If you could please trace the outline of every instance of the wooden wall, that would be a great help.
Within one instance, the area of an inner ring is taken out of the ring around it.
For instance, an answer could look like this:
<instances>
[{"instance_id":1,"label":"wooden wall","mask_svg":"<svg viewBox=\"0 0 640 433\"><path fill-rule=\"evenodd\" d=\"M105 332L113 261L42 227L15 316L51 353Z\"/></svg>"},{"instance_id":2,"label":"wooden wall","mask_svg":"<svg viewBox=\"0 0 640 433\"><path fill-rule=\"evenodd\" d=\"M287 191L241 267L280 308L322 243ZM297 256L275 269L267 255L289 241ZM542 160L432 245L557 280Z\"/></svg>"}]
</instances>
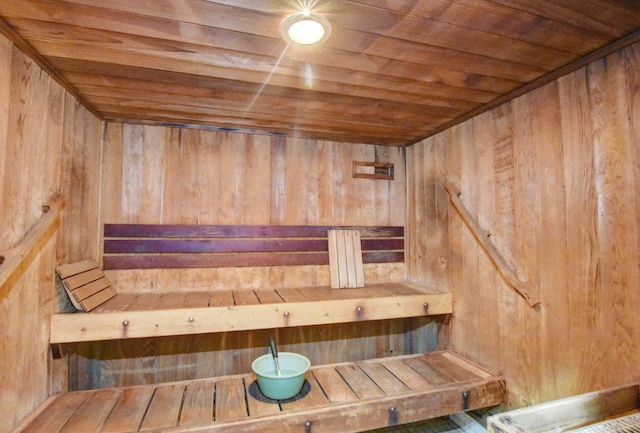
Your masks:
<instances>
[{"instance_id":1,"label":"wooden wall","mask_svg":"<svg viewBox=\"0 0 640 433\"><path fill-rule=\"evenodd\" d=\"M81 146L86 148L81 152L88 153L99 148L102 126L98 120L85 110L58 85L7 40L0 35L0 195L2 202L0 209L0 250L14 248L22 240L27 232L42 215L42 206L51 193L62 193L67 199L59 234L54 236L42 250L6 296L0 297L0 381L2 388L0 395L0 433L12 431L16 424L47 398L49 394L66 388L66 366L64 362L52 360L49 348L49 318L57 303L53 272L57 260L71 258L83 248L95 248L95 241L85 238L81 242L73 231L67 236L61 234L64 226L83 227L83 221L94 219L90 224L93 231L97 222L95 209L93 218L81 213L90 211L88 202L78 207L76 199L68 198L72 185L85 183L85 175L69 162ZM99 163L99 159L93 158L93 164Z\"/></svg>"},{"instance_id":2,"label":"wooden wall","mask_svg":"<svg viewBox=\"0 0 640 433\"><path fill-rule=\"evenodd\" d=\"M103 222L143 222L225 224L408 224L409 250L408 276L413 280L454 291L455 312L450 335L450 347L506 375L511 408L640 379L639 317L640 249L640 151L640 48L638 44L407 149L406 183L402 149L197 130L101 123L5 39L0 40L0 187L4 205L0 209L0 250L13 247L40 216L40 207L52 191L64 194L67 203L60 232L45 248L9 294L0 301L1 323L0 410L5 433L51 393L66 387L66 364L50 359L47 320L58 302L52 272L54 265L100 255L100 233ZM245 371L257 352L265 349L268 331L70 346L70 387L77 388L170 380ZM437 323L425 319L284 330L278 334L286 349L308 352L315 363L430 350L436 345ZM450 205L443 185L448 179L461 189L463 202L492 234L491 239L520 275L539 287L543 304L534 310L506 286ZM170 290L208 286L211 275L199 273L134 272L115 275L120 289ZM219 288L240 282L248 288L262 280L278 286L317 282L327 274L317 268L257 274L216 274ZM380 182L351 179L351 160L385 160L396 163L396 182ZM371 278L386 278L404 271L396 269L369 269Z\"/></svg>"},{"instance_id":3,"label":"wooden wall","mask_svg":"<svg viewBox=\"0 0 640 433\"><path fill-rule=\"evenodd\" d=\"M307 225L405 225L405 189L404 156L402 149L385 147L201 130L114 124L108 124L102 168L101 203L103 223L118 223ZM253 288L268 283L271 287L329 285L328 266L287 266L274 268L267 267L226 269L142 271L108 271L120 292L143 290L150 291L203 290L246 287ZM352 160L391 162L395 164L396 181L352 179ZM395 264L367 266L367 281L403 279L405 267Z\"/></svg>"},{"instance_id":4,"label":"wooden wall","mask_svg":"<svg viewBox=\"0 0 640 433\"><path fill-rule=\"evenodd\" d=\"M406 194L404 150L396 148L200 130L109 123L105 130L99 204L102 223L266 224L357 225L405 225ZM71 388L78 389L167 381L247 372L254 357L267 351L268 338L273 330L155 339L79 344L71 348ZM432 320L418 319L358 324L323 326L276 331L281 350L294 350L306 354L314 364L364 359L372 357L432 350L437 344L438 324ZM270 268L107 271L120 292L137 290L150 291L211 290L230 288L254 288L267 284L273 287L329 285L328 266L287 266ZM352 179L352 160L391 162L395 164L395 181ZM366 266L366 278L368 282L404 279L404 266L400 264Z\"/></svg>"},{"instance_id":5,"label":"wooden wall","mask_svg":"<svg viewBox=\"0 0 640 433\"><path fill-rule=\"evenodd\" d=\"M410 278L450 287L454 295L454 315L451 327L450 347L506 375L510 407L518 407L640 379L640 199L640 45L636 44L408 149L409 216L412 233ZM520 276L539 287L542 304L534 310L505 284L450 204L443 186L447 179L462 190L461 198L483 227L491 231L491 239Z\"/></svg>"}]
</instances>

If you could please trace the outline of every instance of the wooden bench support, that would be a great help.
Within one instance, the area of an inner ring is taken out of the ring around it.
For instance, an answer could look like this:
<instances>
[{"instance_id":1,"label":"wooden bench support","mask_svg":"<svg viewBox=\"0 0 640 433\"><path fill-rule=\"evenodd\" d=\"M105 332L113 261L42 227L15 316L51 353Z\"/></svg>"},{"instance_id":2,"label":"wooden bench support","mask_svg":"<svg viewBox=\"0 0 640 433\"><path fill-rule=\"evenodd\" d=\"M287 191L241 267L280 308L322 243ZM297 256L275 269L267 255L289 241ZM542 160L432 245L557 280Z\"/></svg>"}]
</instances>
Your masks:
<instances>
[{"instance_id":1,"label":"wooden bench support","mask_svg":"<svg viewBox=\"0 0 640 433\"><path fill-rule=\"evenodd\" d=\"M379 283L362 288L333 290L328 287L317 287L293 289L273 289L155 294L119 294L89 313L58 313L51 317L51 344L86 341L179 335L327 324L447 314L452 313L452 295L448 293L431 293L402 283Z\"/></svg>"},{"instance_id":2,"label":"wooden bench support","mask_svg":"<svg viewBox=\"0 0 640 433\"><path fill-rule=\"evenodd\" d=\"M315 433L354 432L424 420L462 411L494 406L501 403L504 395L504 381L451 352L445 351L419 355L413 355L312 367L300 394L289 400L275 401L262 396L253 374L248 374L165 384L65 393L57 396L15 433L57 433L63 431L80 431L84 433L152 431L158 433L245 433L250 432Z\"/></svg>"}]
</instances>

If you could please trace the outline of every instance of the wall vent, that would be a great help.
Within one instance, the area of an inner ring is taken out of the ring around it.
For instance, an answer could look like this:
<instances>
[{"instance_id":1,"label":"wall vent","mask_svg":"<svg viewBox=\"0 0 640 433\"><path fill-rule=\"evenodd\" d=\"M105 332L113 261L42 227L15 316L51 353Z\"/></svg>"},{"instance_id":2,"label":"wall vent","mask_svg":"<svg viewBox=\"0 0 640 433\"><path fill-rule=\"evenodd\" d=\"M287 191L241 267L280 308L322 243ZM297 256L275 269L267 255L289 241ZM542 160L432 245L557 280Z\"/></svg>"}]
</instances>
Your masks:
<instances>
[{"instance_id":1,"label":"wall vent","mask_svg":"<svg viewBox=\"0 0 640 433\"><path fill-rule=\"evenodd\" d=\"M353 161L353 178L381 179L384 180L394 180L394 164L390 163L374 162Z\"/></svg>"}]
</instances>

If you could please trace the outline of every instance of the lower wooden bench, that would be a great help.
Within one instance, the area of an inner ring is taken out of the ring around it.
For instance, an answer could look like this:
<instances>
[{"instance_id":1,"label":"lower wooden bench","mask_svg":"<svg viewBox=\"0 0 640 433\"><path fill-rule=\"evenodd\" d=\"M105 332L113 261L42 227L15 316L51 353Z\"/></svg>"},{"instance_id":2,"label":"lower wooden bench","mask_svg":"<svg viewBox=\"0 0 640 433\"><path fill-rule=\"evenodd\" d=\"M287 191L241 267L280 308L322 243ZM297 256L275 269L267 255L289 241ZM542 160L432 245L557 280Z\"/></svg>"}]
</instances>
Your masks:
<instances>
[{"instance_id":1,"label":"lower wooden bench","mask_svg":"<svg viewBox=\"0 0 640 433\"><path fill-rule=\"evenodd\" d=\"M301 326L414 317L429 315L452 314L452 293L429 292L424 289L403 283L381 283L353 289L332 289L327 286L292 289L280 289L232 290L209 292L200 292L119 294L88 313L60 313L52 315L50 340L52 344L75 342L178 335Z\"/></svg>"},{"instance_id":2,"label":"lower wooden bench","mask_svg":"<svg viewBox=\"0 0 640 433\"><path fill-rule=\"evenodd\" d=\"M433 418L462 411L498 405L502 402L505 387L504 380L449 351L441 351L426 354L384 358L359 362L311 367L301 394L289 400L275 401L262 396L253 373L248 374L165 384L64 393L52 397L18 429L15 433L107 432L111 433L136 432L179 433L297 432L314 433L356 432Z\"/></svg>"}]
</instances>

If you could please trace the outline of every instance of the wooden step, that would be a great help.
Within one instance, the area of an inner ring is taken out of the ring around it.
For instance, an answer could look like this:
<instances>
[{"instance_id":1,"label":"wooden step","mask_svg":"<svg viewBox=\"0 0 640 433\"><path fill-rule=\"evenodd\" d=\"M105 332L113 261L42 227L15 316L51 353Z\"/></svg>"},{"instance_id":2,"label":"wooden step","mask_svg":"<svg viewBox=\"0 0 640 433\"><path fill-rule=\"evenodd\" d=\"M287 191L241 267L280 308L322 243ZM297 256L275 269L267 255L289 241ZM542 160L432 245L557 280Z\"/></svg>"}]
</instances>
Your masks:
<instances>
[{"instance_id":1,"label":"wooden step","mask_svg":"<svg viewBox=\"0 0 640 433\"><path fill-rule=\"evenodd\" d=\"M241 375L164 384L63 393L54 397L16 433L107 432L112 433L135 432L176 433L215 432L233 433L244 432L332 432L355 432L438 417L466 410L499 405L504 397L504 380L449 351L312 367L300 394L292 399L276 401L263 396L252 373Z\"/></svg>"},{"instance_id":2,"label":"wooden step","mask_svg":"<svg viewBox=\"0 0 640 433\"><path fill-rule=\"evenodd\" d=\"M54 344L74 342L164 336L315 325L448 314L452 313L452 297L450 293L429 292L420 288L401 283L379 283L362 288L333 290L327 286L306 288L241 290L233 291L202 292L119 294L88 313L61 313L52 315L50 342Z\"/></svg>"}]
</instances>

